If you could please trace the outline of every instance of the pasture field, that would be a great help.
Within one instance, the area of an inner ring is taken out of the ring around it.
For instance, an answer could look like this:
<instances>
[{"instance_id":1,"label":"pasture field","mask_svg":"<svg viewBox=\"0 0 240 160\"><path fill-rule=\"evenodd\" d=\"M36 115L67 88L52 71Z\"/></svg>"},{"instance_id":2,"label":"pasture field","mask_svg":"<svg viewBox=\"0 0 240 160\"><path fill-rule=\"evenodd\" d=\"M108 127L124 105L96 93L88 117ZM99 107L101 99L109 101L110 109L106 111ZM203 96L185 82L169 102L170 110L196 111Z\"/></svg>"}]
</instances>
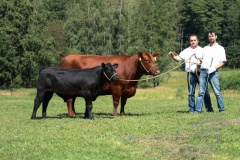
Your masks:
<instances>
[{"instance_id":1,"label":"pasture field","mask_svg":"<svg viewBox=\"0 0 240 160\"><path fill-rule=\"evenodd\" d=\"M20 89L14 90L12 94L6 90L0 92L0 156L2 160L16 159L67 160L65 159L94 160L157 160L161 159L166 160L176 159L207 160L211 159L216 160L235 160L240 159L240 92L232 90L226 90L222 92L224 98L226 113L218 113L217 106L215 97L211 91L214 113L209 113L205 111L201 114L191 114L187 112L187 92L186 77L184 72L172 72L168 80L160 83L159 87L144 89L138 89L136 95L128 100L125 108L126 116L111 117L112 105L112 101L111 96L100 96L94 103L93 112L96 120L89 120L83 119L83 115L85 108L83 98L77 98L76 103L76 108L77 114L76 118L70 118L66 116L67 108L61 99L55 95L49 103L47 119L30 120L33 107L33 102L36 93L36 89ZM222 76L230 74L229 71L220 71ZM41 106L36 115L41 118Z\"/></svg>"}]
</instances>

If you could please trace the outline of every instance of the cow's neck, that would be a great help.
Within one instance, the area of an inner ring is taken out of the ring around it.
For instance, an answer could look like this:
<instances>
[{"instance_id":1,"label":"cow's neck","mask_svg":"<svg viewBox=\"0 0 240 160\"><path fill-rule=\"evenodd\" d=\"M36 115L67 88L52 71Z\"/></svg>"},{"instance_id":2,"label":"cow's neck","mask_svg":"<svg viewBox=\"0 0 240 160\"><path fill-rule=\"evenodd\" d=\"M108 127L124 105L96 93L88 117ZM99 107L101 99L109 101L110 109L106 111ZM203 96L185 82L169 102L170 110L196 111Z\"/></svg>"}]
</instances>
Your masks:
<instances>
[{"instance_id":1,"label":"cow's neck","mask_svg":"<svg viewBox=\"0 0 240 160\"><path fill-rule=\"evenodd\" d=\"M134 80L139 80L145 72L145 71L140 62L138 58L138 54L133 55L131 58L133 58L132 61L133 62L135 63L131 63L135 66L131 68L134 68L134 72L133 70L131 79Z\"/></svg>"},{"instance_id":2,"label":"cow's neck","mask_svg":"<svg viewBox=\"0 0 240 160\"><path fill-rule=\"evenodd\" d=\"M102 86L107 82L109 81L106 76L103 72L103 70L101 70L101 73L100 78L101 76L100 81L100 86Z\"/></svg>"}]
</instances>

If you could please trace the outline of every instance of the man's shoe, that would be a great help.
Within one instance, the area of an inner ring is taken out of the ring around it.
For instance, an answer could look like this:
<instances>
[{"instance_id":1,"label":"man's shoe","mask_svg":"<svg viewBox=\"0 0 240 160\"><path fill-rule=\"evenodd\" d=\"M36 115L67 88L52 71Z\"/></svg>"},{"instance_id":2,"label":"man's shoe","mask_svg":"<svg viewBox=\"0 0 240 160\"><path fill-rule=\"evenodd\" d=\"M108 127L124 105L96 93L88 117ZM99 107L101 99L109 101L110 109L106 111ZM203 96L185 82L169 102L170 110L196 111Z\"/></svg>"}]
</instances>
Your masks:
<instances>
[{"instance_id":1,"label":"man's shoe","mask_svg":"<svg viewBox=\"0 0 240 160\"><path fill-rule=\"evenodd\" d=\"M192 113L197 114L201 114L201 112L199 111L195 111Z\"/></svg>"},{"instance_id":2,"label":"man's shoe","mask_svg":"<svg viewBox=\"0 0 240 160\"><path fill-rule=\"evenodd\" d=\"M226 111L224 110L219 110L220 113L224 113Z\"/></svg>"}]
</instances>

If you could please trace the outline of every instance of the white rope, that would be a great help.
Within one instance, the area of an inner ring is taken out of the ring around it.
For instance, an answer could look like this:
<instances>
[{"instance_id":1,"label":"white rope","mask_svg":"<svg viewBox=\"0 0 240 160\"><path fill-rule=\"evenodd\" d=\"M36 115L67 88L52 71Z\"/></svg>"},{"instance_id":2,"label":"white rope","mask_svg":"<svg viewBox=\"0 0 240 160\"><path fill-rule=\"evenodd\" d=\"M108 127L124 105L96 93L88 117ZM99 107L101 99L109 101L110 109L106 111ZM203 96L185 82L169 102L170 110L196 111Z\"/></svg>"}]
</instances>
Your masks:
<instances>
[{"instance_id":1,"label":"white rope","mask_svg":"<svg viewBox=\"0 0 240 160\"><path fill-rule=\"evenodd\" d=\"M188 60L185 61L173 68L163 73L153 77L152 78L148 78L136 80L130 80L120 79L118 80L127 81L146 81L150 79L154 79L155 78L163 75L168 73L169 72L173 71L174 70L179 67L187 61Z\"/></svg>"},{"instance_id":2,"label":"white rope","mask_svg":"<svg viewBox=\"0 0 240 160\"><path fill-rule=\"evenodd\" d=\"M131 82L136 81L146 81L150 79L154 79L154 78L159 77L172 71L176 69L177 68L179 68L182 64L187 63L195 63L193 62L186 62L191 59L191 58L194 54L192 54L190 58L189 58L180 64L173 68L163 73L156 76L153 76L152 78L148 78L136 80L132 80L120 79L118 80L127 81L133 81ZM165 59L164 62L166 59L165 57Z\"/></svg>"},{"instance_id":3,"label":"white rope","mask_svg":"<svg viewBox=\"0 0 240 160\"><path fill-rule=\"evenodd\" d=\"M103 72L106 78L107 78L110 82L112 78L116 75L118 74L116 73L114 73L109 79L105 72Z\"/></svg>"}]
</instances>

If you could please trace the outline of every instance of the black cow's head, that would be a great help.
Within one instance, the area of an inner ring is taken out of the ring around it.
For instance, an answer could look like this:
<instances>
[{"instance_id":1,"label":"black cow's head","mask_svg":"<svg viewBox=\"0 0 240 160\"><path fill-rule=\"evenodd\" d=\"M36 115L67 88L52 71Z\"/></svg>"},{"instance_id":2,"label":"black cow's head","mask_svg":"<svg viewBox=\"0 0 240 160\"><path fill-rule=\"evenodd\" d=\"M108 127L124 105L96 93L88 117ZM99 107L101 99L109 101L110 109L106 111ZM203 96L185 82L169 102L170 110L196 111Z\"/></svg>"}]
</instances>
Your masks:
<instances>
[{"instance_id":1,"label":"black cow's head","mask_svg":"<svg viewBox=\"0 0 240 160\"><path fill-rule=\"evenodd\" d=\"M110 63L104 64L106 63L102 63L102 70L106 78L110 81L115 81L119 80L119 78L117 74L116 69L118 66L118 64L113 64L113 65Z\"/></svg>"}]
</instances>

